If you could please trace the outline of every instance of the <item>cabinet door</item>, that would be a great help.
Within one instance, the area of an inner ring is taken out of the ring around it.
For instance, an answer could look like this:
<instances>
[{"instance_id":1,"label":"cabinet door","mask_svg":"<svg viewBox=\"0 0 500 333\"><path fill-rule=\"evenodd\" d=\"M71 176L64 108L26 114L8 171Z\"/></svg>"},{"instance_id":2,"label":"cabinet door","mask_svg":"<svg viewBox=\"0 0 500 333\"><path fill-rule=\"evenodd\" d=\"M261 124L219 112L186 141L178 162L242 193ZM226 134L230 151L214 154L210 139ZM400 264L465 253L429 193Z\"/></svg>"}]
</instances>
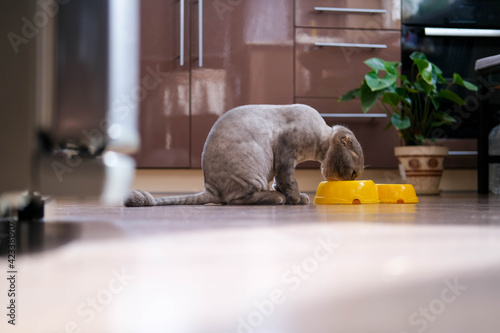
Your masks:
<instances>
[{"instance_id":1,"label":"cabinet door","mask_svg":"<svg viewBox=\"0 0 500 333\"><path fill-rule=\"evenodd\" d=\"M188 13L189 1L185 1L184 6L185 16L184 25L181 30L180 24L181 2L177 0L141 0L141 35L140 86L135 89L128 98L137 98L140 102L139 126L141 135L141 151L136 157L138 167L190 167L190 139L189 96L190 87L189 83L188 38L189 34ZM182 46L184 50L184 63L181 67L180 58ZM184 43L181 47L181 31L184 35Z\"/></svg>"},{"instance_id":2,"label":"cabinet door","mask_svg":"<svg viewBox=\"0 0 500 333\"><path fill-rule=\"evenodd\" d=\"M309 29L297 28L296 33L296 95L300 97L326 97L337 98L352 89L359 87L365 75L370 69L362 62L369 58L376 57L390 61L400 61L400 31L363 30L347 29Z\"/></svg>"},{"instance_id":3,"label":"cabinet door","mask_svg":"<svg viewBox=\"0 0 500 333\"><path fill-rule=\"evenodd\" d=\"M293 0L273 0L272 7L268 0L204 0L202 11L202 30L199 24L200 5L198 1L191 1L191 42L191 167L201 167L201 156L205 140L213 124L225 112L237 106L248 104L288 104L293 102ZM200 36L203 45L200 53ZM202 64L198 61L201 54Z\"/></svg>"}]
</instances>

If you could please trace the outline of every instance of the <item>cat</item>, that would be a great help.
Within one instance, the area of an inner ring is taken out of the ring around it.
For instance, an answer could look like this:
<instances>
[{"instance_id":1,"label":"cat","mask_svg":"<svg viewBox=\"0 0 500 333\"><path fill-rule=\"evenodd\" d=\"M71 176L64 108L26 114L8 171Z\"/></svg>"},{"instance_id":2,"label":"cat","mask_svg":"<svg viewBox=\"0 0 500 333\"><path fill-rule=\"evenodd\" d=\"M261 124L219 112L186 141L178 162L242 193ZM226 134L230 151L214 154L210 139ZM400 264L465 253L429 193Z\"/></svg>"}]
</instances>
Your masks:
<instances>
[{"instance_id":1,"label":"cat","mask_svg":"<svg viewBox=\"0 0 500 333\"><path fill-rule=\"evenodd\" d=\"M128 207L170 205L228 204L232 205L259 204L277 205L282 204L309 204L308 195L299 192L294 170L298 163L309 160L320 161L322 174L328 180L352 180L361 175L364 168L364 157L362 148L352 132L344 126L337 125L330 128L317 111L306 105L294 104L292 105L248 105L235 108L222 115L213 126L206 141L202 155L202 162L205 190L197 194L156 198L146 191L131 191L123 204ZM269 190L269 183L274 179L273 190Z\"/></svg>"}]
</instances>

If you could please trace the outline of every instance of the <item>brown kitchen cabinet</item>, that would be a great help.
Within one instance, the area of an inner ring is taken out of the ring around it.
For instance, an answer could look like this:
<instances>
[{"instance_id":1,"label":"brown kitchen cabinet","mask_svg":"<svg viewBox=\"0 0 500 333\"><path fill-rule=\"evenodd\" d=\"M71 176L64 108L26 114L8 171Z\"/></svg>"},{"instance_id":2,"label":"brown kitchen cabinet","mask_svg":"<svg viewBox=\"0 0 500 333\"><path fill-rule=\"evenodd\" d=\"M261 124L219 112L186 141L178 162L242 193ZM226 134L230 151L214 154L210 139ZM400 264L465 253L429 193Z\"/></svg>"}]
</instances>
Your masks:
<instances>
[{"instance_id":1,"label":"brown kitchen cabinet","mask_svg":"<svg viewBox=\"0 0 500 333\"><path fill-rule=\"evenodd\" d=\"M294 97L293 74L294 9L292 0L273 0L273 5L269 6L269 0L206 0L202 1L174 0L141 0L141 81L143 85L140 89L141 110L140 114L141 150L136 159L139 167L161 168L165 167L186 168L201 168L201 155L206 138L213 124L223 113L236 106L248 104L293 104Z\"/></svg>"},{"instance_id":2,"label":"brown kitchen cabinet","mask_svg":"<svg viewBox=\"0 0 500 333\"><path fill-rule=\"evenodd\" d=\"M401 61L401 43L399 2L384 0L353 0L348 1L320 0L316 1L296 0L295 53L295 102L309 105L318 110L329 125L341 124L348 127L355 133L363 148L365 155L365 164L372 168L392 168L397 166L397 161L394 156L394 147L401 144L395 129L383 130L389 121L384 112L376 107L367 114L363 114L359 100L343 103L338 102L339 97L350 90L359 87L369 68L362 62L369 58L376 57L392 61Z\"/></svg>"},{"instance_id":3,"label":"brown kitchen cabinet","mask_svg":"<svg viewBox=\"0 0 500 333\"><path fill-rule=\"evenodd\" d=\"M190 167L190 112L189 105L190 93L189 89L190 81L189 63L180 64L180 2L176 0L143 0L140 7L141 13L140 84L134 97L140 100L139 128L141 137L141 145L140 152L135 156L138 167ZM183 28L185 36L189 36L190 26L185 23ZM189 46L186 39L183 44L185 50Z\"/></svg>"}]
</instances>

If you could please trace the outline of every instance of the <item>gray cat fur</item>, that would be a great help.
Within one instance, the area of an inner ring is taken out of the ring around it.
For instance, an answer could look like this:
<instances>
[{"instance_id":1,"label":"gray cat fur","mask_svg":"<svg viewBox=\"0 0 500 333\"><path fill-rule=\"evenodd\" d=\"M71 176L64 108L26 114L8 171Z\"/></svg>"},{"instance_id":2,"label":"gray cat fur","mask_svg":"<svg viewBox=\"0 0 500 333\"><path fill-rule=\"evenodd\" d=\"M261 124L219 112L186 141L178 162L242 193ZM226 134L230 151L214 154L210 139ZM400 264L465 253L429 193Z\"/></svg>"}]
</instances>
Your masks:
<instances>
[{"instance_id":1,"label":"gray cat fur","mask_svg":"<svg viewBox=\"0 0 500 333\"><path fill-rule=\"evenodd\" d=\"M155 198L147 191L131 191L124 203L128 207L170 205L229 204L233 205L252 204L308 204L309 200L306 194L300 193L295 178L295 168L298 163L309 160L321 162L321 171L326 180L351 180L362 174L364 166L364 158L360 144L350 130L342 126L329 127L317 111L307 105L296 104L292 105L248 105L235 108L222 115L214 125L207 138L202 155L202 162L205 190L199 194ZM274 180L273 190L269 190L269 183Z\"/></svg>"}]
</instances>

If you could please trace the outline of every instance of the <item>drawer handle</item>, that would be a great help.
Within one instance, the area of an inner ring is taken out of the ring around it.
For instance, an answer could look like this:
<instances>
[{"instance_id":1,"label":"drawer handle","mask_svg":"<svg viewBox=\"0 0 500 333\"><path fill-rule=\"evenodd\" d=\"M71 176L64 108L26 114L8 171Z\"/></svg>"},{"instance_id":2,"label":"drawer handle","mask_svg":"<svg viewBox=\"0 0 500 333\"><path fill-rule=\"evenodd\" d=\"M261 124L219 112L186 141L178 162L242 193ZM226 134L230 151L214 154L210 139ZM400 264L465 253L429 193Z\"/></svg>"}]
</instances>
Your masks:
<instances>
[{"instance_id":1,"label":"drawer handle","mask_svg":"<svg viewBox=\"0 0 500 333\"><path fill-rule=\"evenodd\" d=\"M368 114L360 113L325 113L320 115L324 118L387 118L387 115L383 113L372 113Z\"/></svg>"},{"instance_id":2,"label":"drawer handle","mask_svg":"<svg viewBox=\"0 0 500 333\"><path fill-rule=\"evenodd\" d=\"M317 42L313 44L316 46L337 47L341 47L362 48L382 49L386 49L388 45L382 44L370 44L350 43L331 43L321 42Z\"/></svg>"},{"instance_id":3,"label":"drawer handle","mask_svg":"<svg viewBox=\"0 0 500 333\"><path fill-rule=\"evenodd\" d=\"M377 14L383 14L387 13L387 10L379 9L373 9L353 8L345 8L325 7L314 7L314 10L319 12L323 12L325 11L330 12L351 13L358 13Z\"/></svg>"},{"instance_id":4,"label":"drawer handle","mask_svg":"<svg viewBox=\"0 0 500 333\"><path fill-rule=\"evenodd\" d=\"M425 27L424 31L426 36L442 36L449 37L447 36L456 37L500 37L500 30L490 29L473 29L451 28L441 28Z\"/></svg>"},{"instance_id":5,"label":"drawer handle","mask_svg":"<svg viewBox=\"0 0 500 333\"><path fill-rule=\"evenodd\" d=\"M199 43L198 47L199 51L199 68L203 67L203 0L199 0L198 4L199 6L198 16L199 25L199 29L198 33L199 37Z\"/></svg>"},{"instance_id":6,"label":"drawer handle","mask_svg":"<svg viewBox=\"0 0 500 333\"><path fill-rule=\"evenodd\" d=\"M184 66L184 18L184 13L185 9L184 5L184 0L180 0L180 67Z\"/></svg>"},{"instance_id":7,"label":"drawer handle","mask_svg":"<svg viewBox=\"0 0 500 333\"><path fill-rule=\"evenodd\" d=\"M478 152L476 151L449 151L449 153L447 153L451 156L477 156L478 154Z\"/></svg>"}]
</instances>

